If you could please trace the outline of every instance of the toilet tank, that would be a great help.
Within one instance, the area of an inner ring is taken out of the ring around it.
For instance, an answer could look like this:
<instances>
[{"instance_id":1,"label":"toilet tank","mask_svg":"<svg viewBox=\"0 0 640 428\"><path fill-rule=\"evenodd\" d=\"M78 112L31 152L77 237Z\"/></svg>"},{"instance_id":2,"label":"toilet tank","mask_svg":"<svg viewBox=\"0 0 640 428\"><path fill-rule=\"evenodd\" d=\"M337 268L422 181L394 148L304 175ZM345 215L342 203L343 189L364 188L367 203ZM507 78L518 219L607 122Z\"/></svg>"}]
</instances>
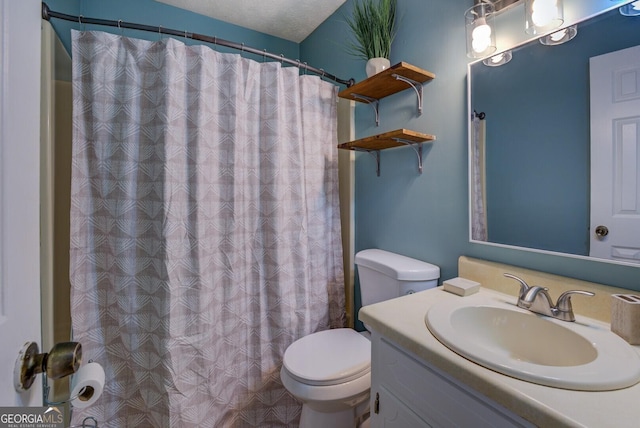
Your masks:
<instances>
[{"instance_id":1,"label":"toilet tank","mask_svg":"<svg viewBox=\"0 0 640 428\"><path fill-rule=\"evenodd\" d=\"M439 267L429 263L390 252L378 249L367 249L357 253L355 257L360 283L362 306L368 305L437 286L440 275Z\"/></svg>"}]
</instances>

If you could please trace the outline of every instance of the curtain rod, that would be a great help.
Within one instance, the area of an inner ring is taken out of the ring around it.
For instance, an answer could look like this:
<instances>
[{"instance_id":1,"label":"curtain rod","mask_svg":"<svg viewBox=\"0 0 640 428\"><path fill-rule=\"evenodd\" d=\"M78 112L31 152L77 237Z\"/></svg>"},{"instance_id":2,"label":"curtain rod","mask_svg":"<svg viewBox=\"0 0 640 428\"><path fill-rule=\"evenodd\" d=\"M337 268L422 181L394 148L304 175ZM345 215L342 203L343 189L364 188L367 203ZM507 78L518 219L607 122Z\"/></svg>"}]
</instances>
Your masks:
<instances>
[{"instance_id":1,"label":"curtain rod","mask_svg":"<svg viewBox=\"0 0 640 428\"><path fill-rule=\"evenodd\" d=\"M52 18L75 22L82 24L88 24L115 27L126 29L140 30L186 38L227 47L245 52L272 59L295 66L306 71L319 75L322 77L350 87L355 83L355 79L344 80L324 71L325 70L313 67L299 61L290 59L283 56L270 53L265 50L260 50L237 43L215 37L184 31L180 31L167 28L160 26L156 27L142 24L131 23L120 20L117 21L75 16L53 11L43 1L42 6L42 18L48 21Z\"/></svg>"}]
</instances>

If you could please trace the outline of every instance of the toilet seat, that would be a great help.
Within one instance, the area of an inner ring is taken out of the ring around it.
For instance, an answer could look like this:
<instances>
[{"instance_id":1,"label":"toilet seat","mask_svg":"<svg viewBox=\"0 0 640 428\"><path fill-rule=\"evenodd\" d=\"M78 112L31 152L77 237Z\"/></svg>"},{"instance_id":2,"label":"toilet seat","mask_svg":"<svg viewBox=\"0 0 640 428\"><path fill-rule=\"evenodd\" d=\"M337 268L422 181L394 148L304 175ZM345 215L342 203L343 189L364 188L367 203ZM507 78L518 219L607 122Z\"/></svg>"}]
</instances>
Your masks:
<instances>
[{"instance_id":1,"label":"toilet seat","mask_svg":"<svg viewBox=\"0 0 640 428\"><path fill-rule=\"evenodd\" d=\"M321 386L337 385L357 379L369 373L371 365L371 348L370 341L354 330L349 328L342 328L322 331L305 336L291 344L285 352L283 360L283 367L291 377L297 381L308 385Z\"/></svg>"}]
</instances>

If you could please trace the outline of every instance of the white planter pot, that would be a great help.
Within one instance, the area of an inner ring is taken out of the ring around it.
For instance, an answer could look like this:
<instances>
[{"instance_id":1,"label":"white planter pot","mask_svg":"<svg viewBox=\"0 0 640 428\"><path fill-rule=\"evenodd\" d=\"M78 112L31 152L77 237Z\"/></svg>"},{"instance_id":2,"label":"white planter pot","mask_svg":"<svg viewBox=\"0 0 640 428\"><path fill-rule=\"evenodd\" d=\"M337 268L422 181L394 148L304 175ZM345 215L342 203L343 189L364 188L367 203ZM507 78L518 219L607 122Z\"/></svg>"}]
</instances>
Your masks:
<instances>
[{"instance_id":1,"label":"white planter pot","mask_svg":"<svg viewBox=\"0 0 640 428\"><path fill-rule=\"evenodd\" d=\"M377 58L372 58L367 61L366 66L366 72L368 78L390 67L390 61L386 58L379 57Z\"/></svg>"}]
</instances>

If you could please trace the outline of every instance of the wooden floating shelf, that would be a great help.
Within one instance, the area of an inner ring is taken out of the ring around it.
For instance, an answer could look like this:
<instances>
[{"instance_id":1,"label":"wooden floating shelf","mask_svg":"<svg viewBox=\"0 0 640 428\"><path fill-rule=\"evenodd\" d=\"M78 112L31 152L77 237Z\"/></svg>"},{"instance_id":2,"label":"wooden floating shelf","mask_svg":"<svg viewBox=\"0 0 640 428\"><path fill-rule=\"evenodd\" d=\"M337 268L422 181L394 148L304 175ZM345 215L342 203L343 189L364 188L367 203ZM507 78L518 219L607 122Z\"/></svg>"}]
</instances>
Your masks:
<instances>
[{"instance_id":1,"label":"wooden floating shelf","mask_svg":"<svg viewBox=\"0 0 640 428\"><path fill-rule=\"evenodd\" d=\"M359 101L363 101L356 98L354 94L375 99L380 99L404 90L409 88L407 83L394 77L394 75L401 76L420 83L425 83L435 78L435 74L404 62L401 62L381 72L349 87L338 93L339 97Z\"/></svg>"},{"instance_id":2,"label":"wooden floating shelf","mask_svg":"<svg viewBox=\"0 0 640 428\"><path fill-rule=\"evenodd\" d=\"M339 97L357 101L369 104L374 109L376 126L380 123L379 108L379 100L390 95L403 91L409 88L413 88L417 96L418 114L422 114L423 98L423 83L435 79L435 74L404 62L401 62L360 82L340 92ZM410 146L417 156L419 173L422 173L423 166L422 157L422 142L435 140L435 136L405 129L392 131L337 145L339 149L343 149L367 152L375 158L377 175L380 176L380 150L396 147L405 146Z\"/></svg>"},{"instance_id":3,"label":"wooden floating shelf","mask_svg":"<svg viewBox=\"0 0 640 428\"><path fill-rule=\"evenodd\" d=\"M412 143L418 144L427 141L432 141L436 139L435 135L426 134L405 129L396 130L377 135L372 136L349 142L343 143L338 145L338 149L359 150L381 150L394 147L405 146Z\"/></svg>"}]
</instances>

